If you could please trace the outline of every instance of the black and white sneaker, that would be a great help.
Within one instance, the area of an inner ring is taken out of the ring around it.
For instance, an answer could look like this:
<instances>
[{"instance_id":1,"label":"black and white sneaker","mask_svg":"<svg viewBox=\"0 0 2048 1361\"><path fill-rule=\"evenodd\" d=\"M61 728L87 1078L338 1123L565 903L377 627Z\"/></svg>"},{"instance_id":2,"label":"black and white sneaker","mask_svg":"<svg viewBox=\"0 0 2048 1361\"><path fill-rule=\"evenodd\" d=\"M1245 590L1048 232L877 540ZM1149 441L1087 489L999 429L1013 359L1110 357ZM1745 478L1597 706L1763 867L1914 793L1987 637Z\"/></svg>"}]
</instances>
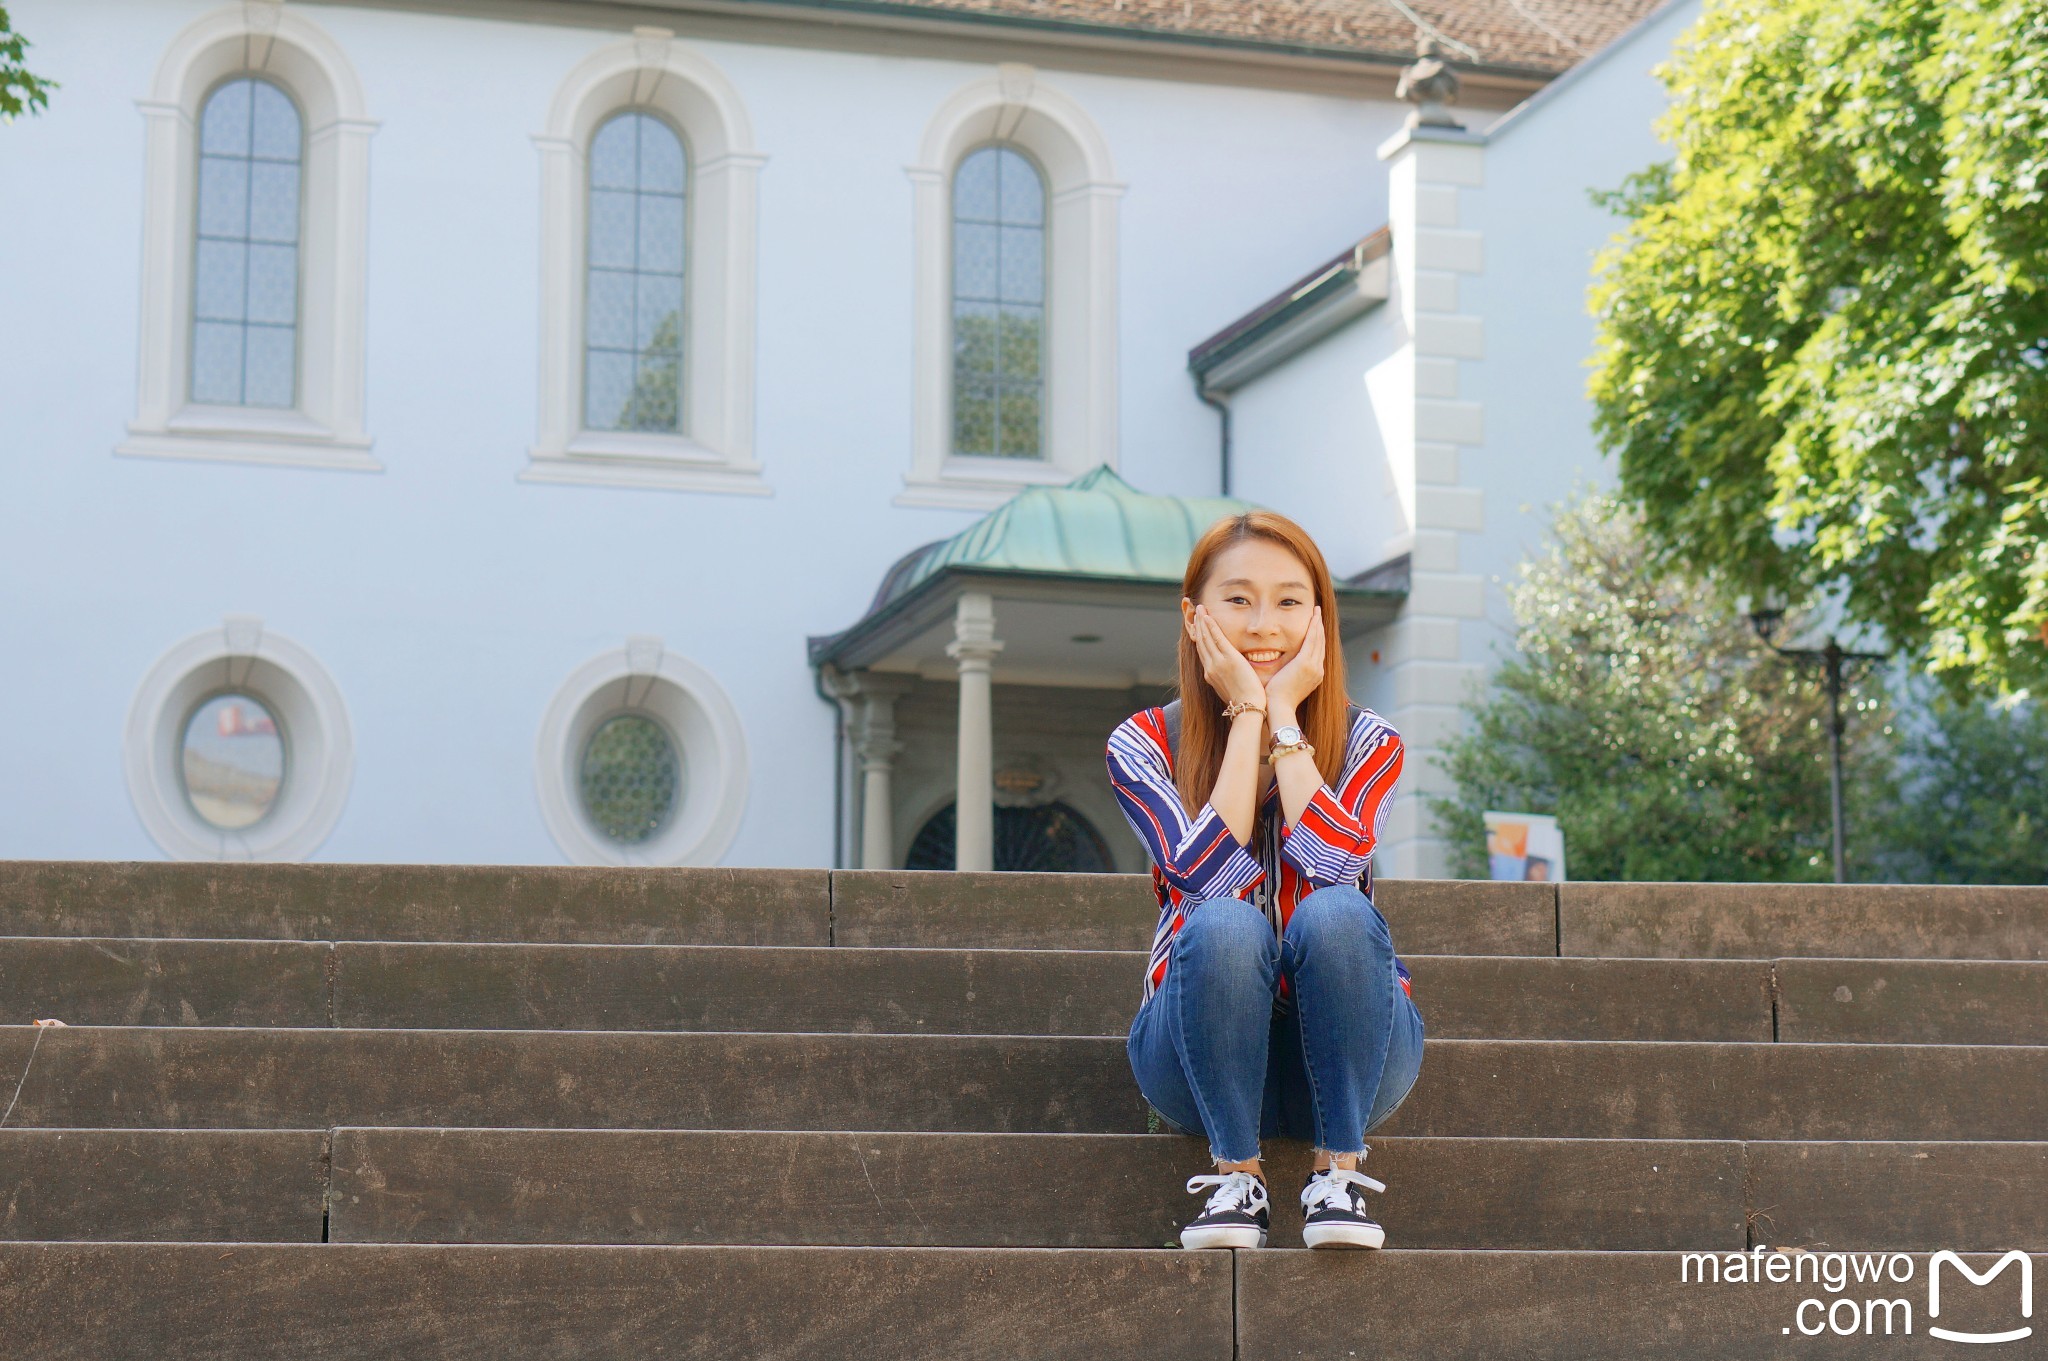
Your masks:
<instances>
[{"instance_id":1,"label":"black and white sneaker","mask_svg":"<svg viewBox=\"0 0 2048 1361\"><path fill-rule=\"evenodd\" d=\"M1332 1168L1323 1172L1310 1171L1300 1198L1305 1210L1303 1238L1309 1248L1381 1248L1385 1242L1385 1231L1366 1211L1363 1187L1384 1192L1384 1183L1358 1172Z\"/></svg>"},{"instance_id":2,"label":"black and white sneaker","mask_svg":"<svg viewBox=\"0 0 2048 1361\"><path fill-rule=\"evenodd\" d=\"M1270 1201L1264 1180L1246 1170L1190 1178L1186 1187L1191 1194L1206 1186L1215 1187L1201 1213L1181 1230L1180 1237L1182 1248L1254 1248L1267 1246L1270 1221Z\"/></svg>"}]
</instances>

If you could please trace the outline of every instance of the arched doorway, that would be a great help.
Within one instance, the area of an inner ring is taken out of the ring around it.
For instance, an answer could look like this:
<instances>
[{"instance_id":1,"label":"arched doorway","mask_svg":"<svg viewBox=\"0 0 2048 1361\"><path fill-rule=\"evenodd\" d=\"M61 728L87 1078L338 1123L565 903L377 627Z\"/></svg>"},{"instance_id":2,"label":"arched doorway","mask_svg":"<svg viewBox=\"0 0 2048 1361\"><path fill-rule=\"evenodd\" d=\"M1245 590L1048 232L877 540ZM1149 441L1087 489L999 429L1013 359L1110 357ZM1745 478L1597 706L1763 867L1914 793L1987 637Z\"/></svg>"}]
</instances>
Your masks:
<instances>
[{"instance_id":1,"label":"arched doorway","mask_svg":"<svg viewBox=\"0 0 2048 1361\"><path fill-rule=\"evenodd\" d=\"M994 868L999 871L1050 871L1112 873L1114 868L1107 845L1089 821L1070 805L1057 800L1046 804L1020 807L997 806L994 810ZM956 805L948 804L929 819L911 843L905 869L952 870L955 864Z\"/></svg>"}]
</instances>

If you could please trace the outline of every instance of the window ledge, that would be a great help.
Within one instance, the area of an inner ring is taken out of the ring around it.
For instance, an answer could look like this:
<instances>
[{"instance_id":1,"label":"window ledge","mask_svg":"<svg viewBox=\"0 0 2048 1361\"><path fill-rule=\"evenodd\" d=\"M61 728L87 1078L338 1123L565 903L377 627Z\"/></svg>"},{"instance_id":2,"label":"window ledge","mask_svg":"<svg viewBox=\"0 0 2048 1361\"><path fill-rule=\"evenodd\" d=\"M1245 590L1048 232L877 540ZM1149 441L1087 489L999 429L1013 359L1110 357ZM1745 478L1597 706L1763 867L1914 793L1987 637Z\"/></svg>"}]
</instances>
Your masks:
<instances>
[{"instance_id":1,"label":"window ledge","mask_svg":"<svg viewBox=\"0 0 2048 1361\"><path fill-rule=\"evenodd\" d=\"M585 432L559 450L535 449L518 479L523 482L606 486L745 495L772 495L772 490L762 478L760 464L729 459L686 437L618 432Z\"/></svg>"},{"instance_id":2,"label":"window ledge","mask_svg":"<svg viewBox=\"0 0 2048 1361\"><path fill-rule=\"evenodd\" d=\"M382 472L383 464L369 453L373 442L366 436L343 436L297 411L190 405L178 411L161 426L130 425L128 438L113 450L120 456L258 464L345 471Z\"/></svg>"},{"instance_id":3,"label":"window ledge","mask_svg":"<svg viewBox=\"0 0 2048 1361\"><path fill-rule=\"evenodd\" d=\"M1079 472L1042 459L1005 459L956 455L945 458L936 477L906 476L904 489L891 500L897 506L984 510L996 508L1027 487L1066 484Z\"/></svg>"}]
</instances>

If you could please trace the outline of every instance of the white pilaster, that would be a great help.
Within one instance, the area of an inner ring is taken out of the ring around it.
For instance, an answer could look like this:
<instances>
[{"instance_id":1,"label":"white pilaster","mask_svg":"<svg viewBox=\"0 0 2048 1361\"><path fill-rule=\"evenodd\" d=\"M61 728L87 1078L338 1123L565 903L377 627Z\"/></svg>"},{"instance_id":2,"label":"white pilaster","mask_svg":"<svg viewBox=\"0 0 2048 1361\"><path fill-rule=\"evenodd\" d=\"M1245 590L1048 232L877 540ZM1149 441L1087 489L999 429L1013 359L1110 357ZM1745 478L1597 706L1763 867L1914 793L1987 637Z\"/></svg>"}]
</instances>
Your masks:
<instances>
[{"instance_id":1,"label":"white pilaster","mask_svg":"<svg viewBox=\"0 0 2048 1361\"><path fill-rule=\"evenodd\" d=\"M956 609L955 638L945 649L958 663L959 682L958 758L956 789L956 870L993 870L992 661L1004 645L995 639L992 599L988 592L970 591L961 595Z\"/></svg>"},{"instance_id":2,"label":"white pilaster","mask_svg":"<svg viewBox=\"0 0 2048 1361\"><path fill-rule=\"evenodd\" d=\"M1397 877L1442 877L1448 873L1447 847L1435 832L1424 798L1450 787L1439 761L1444 741L1458 729L1460 703L1484 667L1466 660L1470 633L1484 616L1483 577L1462 569L1473 556L1467 545L1486 529L1480 453L1485 441L1482 404L1464 394L1464 363L1485 357L1484 319L1467 305L1462 280L1484 274L1485 243L1463 199L1484 182L1484 138L1461 129L1426 126L1405 129L1379 150L1389 165L1394 298L1411 343L1405 390L1375 392L1375 401L1390 399L1405 408L1382 428L1411 432L1405 448L1389 448L1398 479L1412 488L1411 590L1384 646L1395 705L1387 716L1402 733L1407 751L1401 794L1386 827L1380 872Z\"/></svg>"}]
</instances>

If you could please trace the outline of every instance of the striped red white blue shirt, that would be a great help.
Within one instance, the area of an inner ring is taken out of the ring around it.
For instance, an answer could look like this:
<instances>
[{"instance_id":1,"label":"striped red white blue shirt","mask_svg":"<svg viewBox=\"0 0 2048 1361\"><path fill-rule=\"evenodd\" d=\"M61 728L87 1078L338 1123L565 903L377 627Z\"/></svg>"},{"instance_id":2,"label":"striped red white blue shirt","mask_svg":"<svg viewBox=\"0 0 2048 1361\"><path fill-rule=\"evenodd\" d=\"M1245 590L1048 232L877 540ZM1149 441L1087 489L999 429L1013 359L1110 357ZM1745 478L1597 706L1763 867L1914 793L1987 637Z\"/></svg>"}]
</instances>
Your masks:
<instances>
[{"instance_id":1,"label":"striped red white blue shirt","mask_svg":"<svg viewBox=\"0 0 2048 1361\"><path fill-rule=\"evenodd\" d=\"M1261 832L1252 847L1242 846L1211 803L1190 818L1175 785L1164 710L1155 706L1132 715L1111 732L1106 755L1109 776L1124 813L1149 853L1160 912L1144 979L1141 1001L1150 998L1166 975L1173 937L1183 923L1186 908L1204 899L1227 896L1256 901L1279 935L1302 898L1317 888L1350 883L1372 895L1373 860L1402 767L1403 745L1397 732L1371 709L1355 710L1337 785L1320 784L1294 826L1284 827L1277 779L1268 790L1261 811ZM1401 987L1412 995L1409 970L1397 957L1396 968ZM1292 1007L1283 977L1280 1007Z\"/></svg>"}]
</instances>

